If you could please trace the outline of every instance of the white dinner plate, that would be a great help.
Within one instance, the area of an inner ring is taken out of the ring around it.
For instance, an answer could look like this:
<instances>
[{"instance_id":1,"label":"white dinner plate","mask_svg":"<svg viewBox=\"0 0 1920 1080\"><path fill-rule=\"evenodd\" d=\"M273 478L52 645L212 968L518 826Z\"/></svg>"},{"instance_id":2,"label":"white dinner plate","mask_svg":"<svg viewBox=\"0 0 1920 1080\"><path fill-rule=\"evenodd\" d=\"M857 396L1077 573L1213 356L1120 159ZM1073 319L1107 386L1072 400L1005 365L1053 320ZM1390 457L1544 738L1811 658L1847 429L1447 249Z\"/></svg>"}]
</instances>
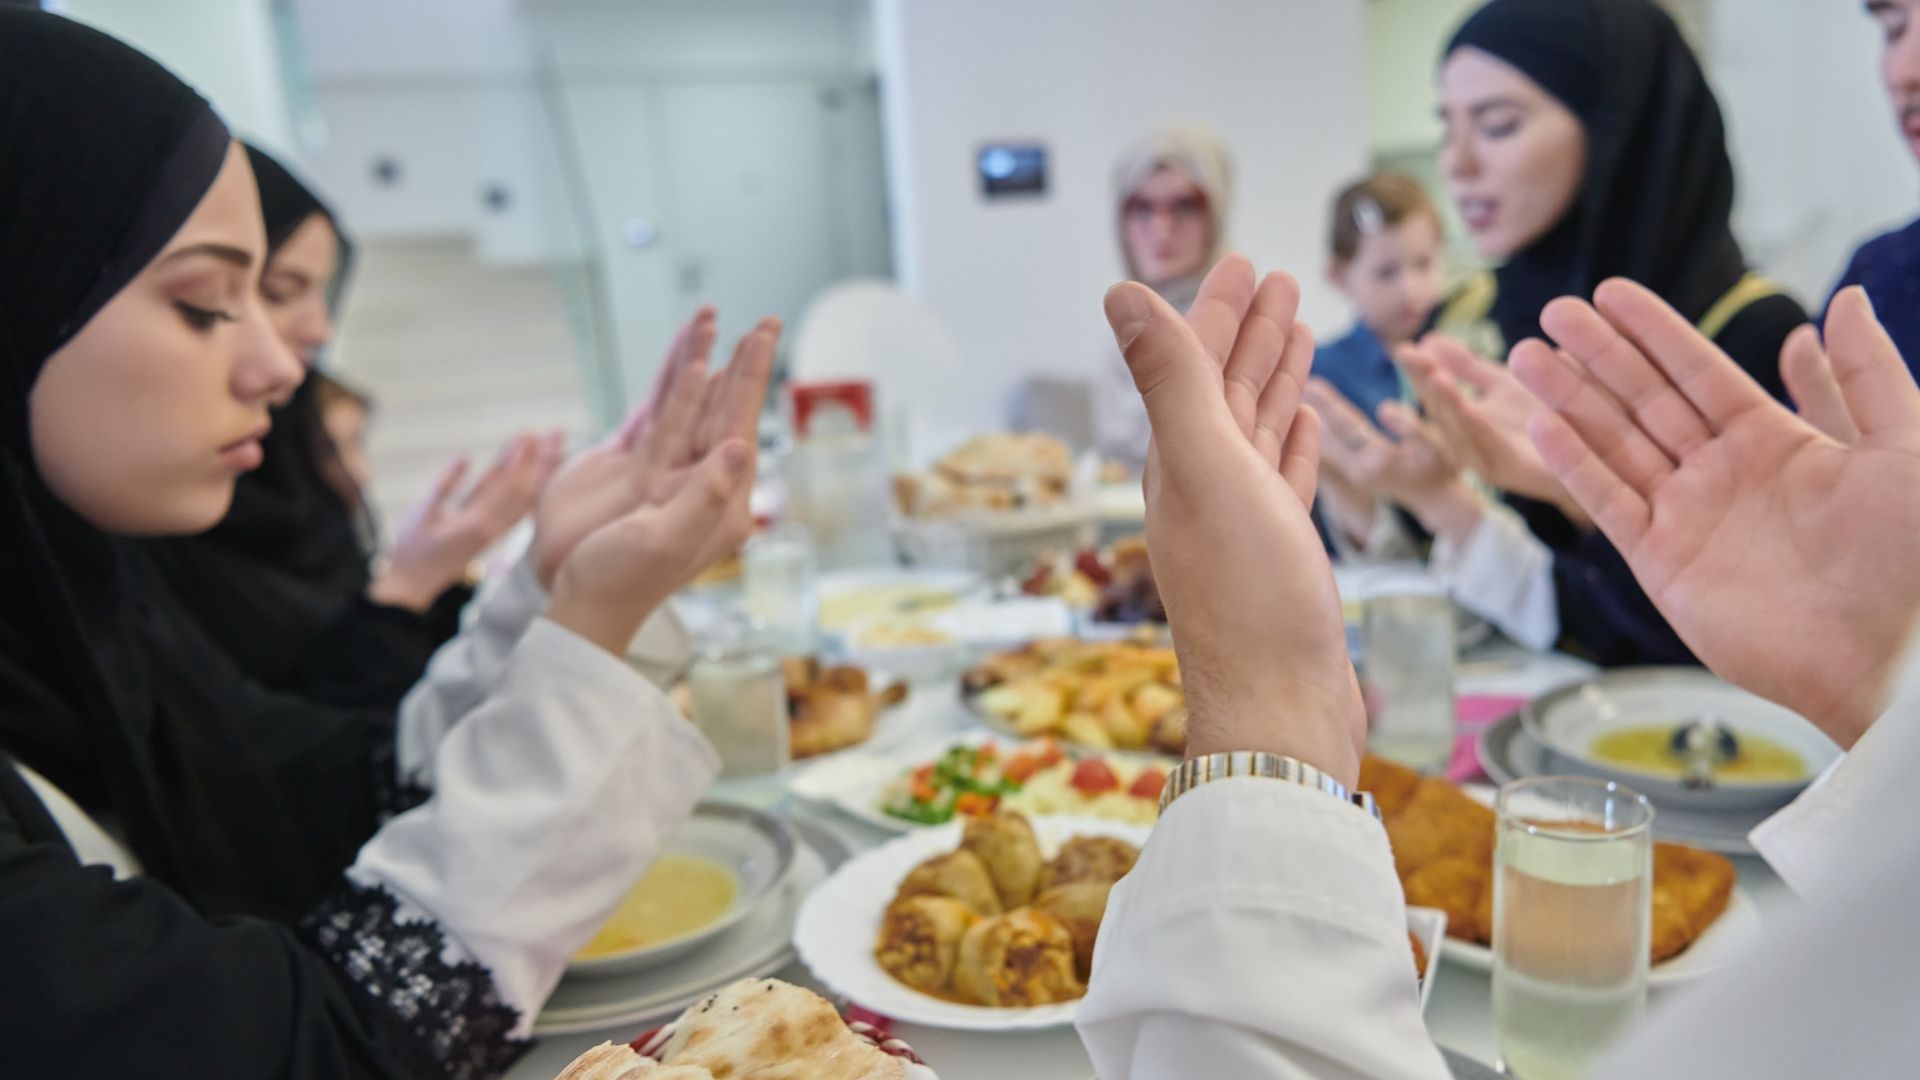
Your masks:
<instances>
[{"instance_id":1,"label":"white dinner plate","mask_svg":"<svg viewBox=\"0 0 1920 1080\"><path fill-rule=\"evenodd\" d=\"M742 922L703 949L670 964L623 976L596 978L564 977L535 1021L532 1034L537 1037L599 1031L632 1026L636 1034L648 1023L668 1020L715 989L740 979L766 977L791 964L796 955L791 943L800 903L848 856L844 845L822 830L795 821L794 826L801 837L791 872L776 894Z\"/></svg>"},{"instance_id":2,"label":"white dinner plate","mask_svg":"<svg viewBox=\"0 0 1920 1080\"><path fill-rule=\"evenodd\" d=\"M1649 987L1664 988L1692 982L1716 971L1744 955L1754 947L1761 935L1762 919L1758 908L1744 890L1736 886L1725 911L1686 951L1650 968ZM1446 959L1475 970L1492 971L1493 951L1486 946L1453 938L1446 938L1442 950Z\"/></svg>"},{"instance_id":3,"label":"white dinner plate","mask_svg":"<svg viewBox=\"0 0 1920 1080\"><path fill-rule=\"evenodd\" d=\"M802 961L821 982L849 1001L896 1020L955 1030L1004 1031L1051 1028L1072 1024L1078 1001L1023 1008L998 1008L963 1004L930 997L899 982L880 967L873 954L886 909L909 871L925 860L959 848L963 823L955 822L942 827L908 833L860 855L845 864L803 902L793 939ZM1150 828L1090 818L1044 817L1033 820L1042 851L1049 855L1075 836L1110 836L1144 846Z\"/></svg>"}]
</instances>

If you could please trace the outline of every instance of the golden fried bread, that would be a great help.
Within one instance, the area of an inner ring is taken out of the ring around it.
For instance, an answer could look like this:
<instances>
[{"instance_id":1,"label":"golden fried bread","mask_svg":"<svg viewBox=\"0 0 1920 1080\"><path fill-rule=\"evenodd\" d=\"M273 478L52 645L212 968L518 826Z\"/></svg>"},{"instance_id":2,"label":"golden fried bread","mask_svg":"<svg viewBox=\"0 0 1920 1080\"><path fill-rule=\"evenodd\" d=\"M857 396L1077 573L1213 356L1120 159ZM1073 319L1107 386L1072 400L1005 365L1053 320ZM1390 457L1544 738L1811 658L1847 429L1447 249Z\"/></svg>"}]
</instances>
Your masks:
<instances>
[{"instance_id":1,"label":"golden fried bread","mask_svg":"<svg viewBox=\"0 0 1920 1080\"><path fill-rule=\"evenodd\" d=\"M970 928L962 940L954 975L954 989L964 1000L987 1006L1022 1007L1072 1000L1084 996L1085 986L1077 974L1072 935L1057 919L1033 909L1027 908L979 921Z\"/></svg>"},{"instance_id":2,"label":"golden fried bread","mask_svg":"<svg viewBox=\"0 0 1920 1080\"><path fill-rule=\"evenodd\" d=\"M895 902L918 896L946 897L962 902L981 915L998 915L1003 908L991 876L984 862L973 852L962 849L926 860L909 873L902 883L895 897Z\"/></svg>"},{"instance_id":3,"label":"golden fried bread","mask_svg":"<svg viewBox=\"0 0 1920 1080\"><path fill-rule=\"evenodd\" d=\"M1408 875L1403 882L1407 904L1444 910L1448 916L1447 932L1449 936L1469 941L1491 940L1490 918L1483 925L1480 915L1483 898L1490 916L1492 887L1491 864L1460 857L1447 857L1433 860Z\"/></svg>"},{"instance_id":4,"label":"golden fried bread","mask_svg":"<svg viewBox=\"0 0 1920 1080\"><path fill-rule=\"evenodd\" d=\"M935 996L947 994L962 937L981 916L965 903L948 897L918 896L896 901L887 911L874 955L881 968L906 985Z\"/></svg>"},{"instance_id":5,"label":"golden fried bread","mask_svg":"<svg viewBox=\"0 0 1920 1080\"><path fill-rule=\"evenodd\" d=\"M985 866L996 890L1003 909L1009 911L1029 904L1040 889L1044 863L1038 842L1030 822L1022 813L1001 812L968 819L962 839L962 849L974 853Z\"/></svg>"},{"instance_id":6,"label":"golden fried bread","mask_svg":"<svg viewBox=\"0 0 1920 1080\"><path fill-rule=\"evenodd\" d=\"M1437 858L1462 857L1491 866L1496 814L1454 785L1437 778L1422 779L1403 809L1385 822L1396 864L1402 878Z\"/></svg>"},{"instance_id":7,"label":"golden fried bread","mask_svg":"<svg viewBox=\"0 0 1920 1080\"><path fill-rule=\"evenodd\" d=\"M1046 867L1041 888L1050 889L1073 883L1092 882L1110 885L1116 883L1131 870L1139 858L1140 850L1131 843L1114 837L1082 836L1068 840Z\"/></svg>"},{"instance_id":8,"label":"golden fried bread","mask_svg":"<svg viewBox=\"0 0 1920 1080\"><path fill-rule=\"evenodd\" d=\"M1359 790L1372 793L1383 820L1390 820L1399 814L1411 800L1422 779L1418 772L1399 764L1376 756L1368 755L1363 758L1358 779Z\"/></svg>"}]
</instances>

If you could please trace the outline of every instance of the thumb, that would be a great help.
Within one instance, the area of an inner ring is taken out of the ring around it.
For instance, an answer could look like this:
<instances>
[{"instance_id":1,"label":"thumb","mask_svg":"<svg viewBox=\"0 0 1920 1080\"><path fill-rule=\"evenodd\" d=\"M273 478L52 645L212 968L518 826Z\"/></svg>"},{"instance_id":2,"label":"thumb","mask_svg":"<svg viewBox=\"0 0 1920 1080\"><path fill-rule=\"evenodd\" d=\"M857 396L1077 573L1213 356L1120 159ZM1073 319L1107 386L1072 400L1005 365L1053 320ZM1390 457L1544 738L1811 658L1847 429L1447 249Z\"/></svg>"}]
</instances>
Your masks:
<instances>
[{"instance_id":1,"label":"thumb","mask_svg":"<svg viewBox=\"0 0 1920 1080\"><path fill-rule=\"evenodd\" d=\"M733 438L717 446L698 462L692 475L659 510L659 523L669 537L687 540L697 545L721 519L738 494L751 484L755 470L755 450L744 439Z\"/></svg>"},{"instance_id":2,"label":"thumb","mask_svg":"<svg viewBox=\"0 0 1920 1080\"><path fill-rule=\"evenodd\" d=\"M1106 315L1148 414L1155 439L1167 467L1178 473L1176 449L1187 444L1189 431L1196 433L1215 421L1226 409L1218 367L1186 321L1166 301L1142 284L1127 281L1108 290L1104 304Z\"/></svg>"},{"instance_id":3,"label":"thumb","mask_svg":"<svg viewBox=\"0 0 1920 1080\"><path fill-rule=\"evenodd\" d=\"M1484 394L1492 389L1498 374L1493 365L1453 338L1437 332L1427 335L1421 343L1445 373Z\"/></svg>"}]
</instances>

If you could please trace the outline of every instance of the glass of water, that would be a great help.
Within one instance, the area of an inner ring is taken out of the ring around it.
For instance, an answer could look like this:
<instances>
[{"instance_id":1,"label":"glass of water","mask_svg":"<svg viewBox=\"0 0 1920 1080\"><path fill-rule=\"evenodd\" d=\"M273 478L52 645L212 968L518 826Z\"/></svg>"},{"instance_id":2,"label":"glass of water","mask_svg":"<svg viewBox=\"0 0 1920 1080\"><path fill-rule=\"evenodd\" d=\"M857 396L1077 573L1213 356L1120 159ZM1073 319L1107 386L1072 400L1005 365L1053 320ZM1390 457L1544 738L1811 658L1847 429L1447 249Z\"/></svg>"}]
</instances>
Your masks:
<instances>
[{"instance_id":1,"label":"glass of water","mask_svg":"<svg viewBox=\"0 0 1920 1080\"><path fill-rule=\"evenodd\" d=\"M699 644L687 674L691 720L715 747L722 761L719 779L710 794L715 798L763 807L776 803L784 796L786 776L791 760L787 687L779 650L772 645L763 628L752 619L737 615L720 623Z\"/></svg>"},{"instance_id":2,"label":"glass of water","mask_svg":"<svg viewBox=\"0 0 1920 1080\"><path fill-rule=\"evenodd\" d=\"M1450 758L1455 732L1455 710L1453 684L1455 656L1454 614L1451 602L1437 584L1404 583L1369 596L1364 603L1362 685L1370 721L1368 747L1371 752L1416 769L1438 773Z\"/></svg>"},{"instance_id":3,"label":"glass of water","mask_svg":"<svg viewBox=\"0 0 1920 1080\"><path fill-rule=\"evenodd\" d=\"M1653 808L1644 796L1610 781L1571 777L1539 777L1511 782L1500 791L1495 859L1493 1017L1503 1071L1525 1080L1555 1080L1585 1076L1602 1053L1636 1022L1645 1007L1650 948Z\"/></svg>"},{"instance_id":4,"label":"glass of water","mask_svg":"<svg viewBox=\"0 0 1920 1080\"><path fill-rule=\"evenodd\" d=\"M787 655L806 655L816 650L819 630L820 602L815 551L807 529L785 522L751 538L742 551L742 582L746 608L763 627L769 644Z\"/></svg>"}]
</instances>

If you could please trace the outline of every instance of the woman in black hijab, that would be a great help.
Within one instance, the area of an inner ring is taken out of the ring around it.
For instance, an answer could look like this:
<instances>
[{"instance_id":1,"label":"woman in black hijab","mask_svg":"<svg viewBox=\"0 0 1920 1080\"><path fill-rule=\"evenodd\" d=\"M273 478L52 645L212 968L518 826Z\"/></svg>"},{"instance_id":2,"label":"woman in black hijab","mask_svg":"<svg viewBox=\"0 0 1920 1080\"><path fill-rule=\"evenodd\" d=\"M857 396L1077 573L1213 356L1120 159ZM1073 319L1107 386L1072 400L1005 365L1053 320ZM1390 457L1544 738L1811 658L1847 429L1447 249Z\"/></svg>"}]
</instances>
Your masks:
<instances>
[{"instance_id":1,"label":"woman in black hijab","mask_svg":"<svg viewBox=\"0 0 1920 1080\"><path fill-rule=\"evenodd\" d=\"M524 436L513 441L463 501L451 499L465 462L455 463L421 507L407 517L391 557L376 577L370 565L377 530L362 508L364 499L344 500L333 465L340 452L326 433L318 401L319 378L309 376L274 414L261 468L240 477L228 517L205 535L160 542L152 554L204 631L259 683L337 704L391 708L422 674L434 650L451 637L473 590L462 580L471 561L523 517L560 456L559 441ZM343 292L353 250L335 214L272 156L250 145L246 151L259 188L269 254L260 294L277 334L310 371L332 336L332 315Z\"/></svg>"},{"instance_id":2,"label":"woman in black hijab","mask_svg":"<svg viewBox=\"0 0 1920 1080\"><path fill-rule=\"evenodd\" d=\"M1695 57L1672 19L1649 0L1491 0L1467 19L1447 45L1440 72L1440 96L1447 135L1440 161L1462 218L1482 254L1499 266L1462 286L1436 317L1437 328L1498 360L1523 339L1540 336L1539 311L1559 295L1586 296L1606 277L1628 277L1654 290L1695 323L1775 397L1785 397L1780 364L1783 344L1808 318L1798 303L1749 269L1730 226L1735 181L1720 111ZM1691 653L1666 624L1605 537L1569 520L1555 504L1509 491L1504 500L1520 516L1517 522L1471 489L1411 411L1395 409L1393 444L1326 384L1315 381L1313 399L1330 424L1326 465L1408 510L1422 527L1439 538L1431 564L1458 600L1537 648L1557 643L1603 664L1691 663ZM1442 408L1421 378L1442 364L1417 347L1410 371L1428 409ZM1505 444L1538 461L1520 421Z\"/></svg>"},{"instance_id":3,"label":"woman in black hijab","mask_svg":"<svg viewBox=\"0 0 1920 1080\"><path fill-rule=\"evenodd\" d=\"M401 714L335 709L254 688L181 612L130 537L183 534L211 527L227 512L236 476L259 464L269 405L291 391L302 371L273 335L255 290L266 247L247 159L203 100L153 62L99 33L51 15L0 8L0 202L19 211L0 221L0 627L0 939L6 959L0 1076L172 1074L213 1076L492 1076L511 1060L565 963L637 878L718 767L711 749L619 655L644 616L708 559L745 536L753 450L744 440L771 367L773 329L752 333L725 374L709 381L700 356L674 362L650 413L609 443L581 455L548 487L531 560L508 584L522 610L487 605ZM433 786L425 802L380 823L406 803L397 756L409 781Z\"/></svg>"}]
</instances>

